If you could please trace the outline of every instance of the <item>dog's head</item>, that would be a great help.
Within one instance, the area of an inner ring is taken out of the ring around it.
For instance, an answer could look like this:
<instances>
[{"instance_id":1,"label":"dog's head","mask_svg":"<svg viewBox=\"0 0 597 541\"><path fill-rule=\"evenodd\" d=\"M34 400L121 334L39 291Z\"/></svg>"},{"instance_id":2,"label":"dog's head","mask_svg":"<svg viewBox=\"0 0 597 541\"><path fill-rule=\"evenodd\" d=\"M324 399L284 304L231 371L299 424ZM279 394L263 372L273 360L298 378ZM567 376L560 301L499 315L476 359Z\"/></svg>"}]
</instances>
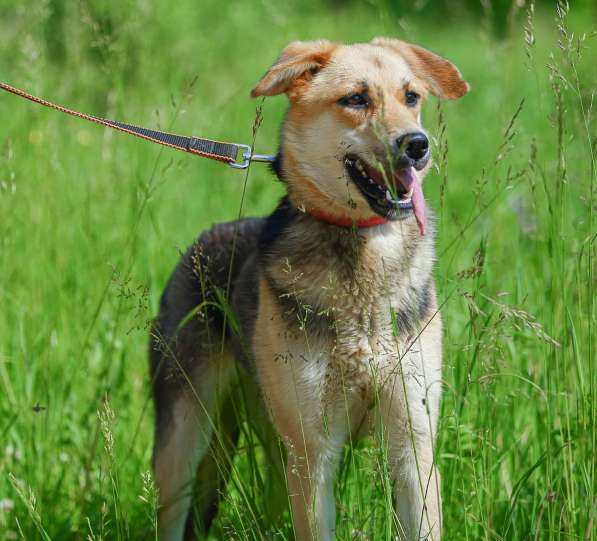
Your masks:
<instances>
[{"instance_id":1,"label":"dog's head","mask_svg":"<svg viewBox=\"0 0 597 541\"><path fill-rule=\"evenodd\" d=\"M425 208L420 183L430 164L429 140L421 125L421 107L429 93L444 99L455 99L467 93L469 87L453 64L428 50L395 39L377 38L370 43L343 45L326 41L296 42L290 43L252 91L252 96L270 96L286 93L291 104L282 133L282 175L288 184L289 195L293 204L306 209L322 209L330 214L348 217L352 220L366 220L374 213L390 220L406 217L414 212L422 233L425 227Z\"/></svg>"}]
</instances>

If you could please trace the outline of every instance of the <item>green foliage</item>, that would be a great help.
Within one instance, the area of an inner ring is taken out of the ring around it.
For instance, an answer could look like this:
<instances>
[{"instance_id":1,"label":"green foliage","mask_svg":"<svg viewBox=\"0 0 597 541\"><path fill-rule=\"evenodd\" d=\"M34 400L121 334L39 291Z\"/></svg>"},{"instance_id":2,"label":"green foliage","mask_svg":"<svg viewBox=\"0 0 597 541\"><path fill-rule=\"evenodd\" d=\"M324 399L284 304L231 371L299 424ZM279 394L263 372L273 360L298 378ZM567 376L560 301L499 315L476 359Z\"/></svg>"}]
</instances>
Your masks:
<instances>
[{"instance_id":1,"label":"green foliage","mask_svg":"<svg viewBox=\"0 0 597 541\"><path fill-rule=\"evenodd\" d=\"M594 2L575 2L570 11L547 1L505 17L507 32L496 31L487 12L510 14L512 3L458 1L401 3L224 3L211 0L153 4L142 0L69 2L50 0L23 6L0 0L0 71L5 81L86 112L133 123L242 143L252 140L256 104L247 97L251 87L288 41L296 39L368 40L377 35L398 36L424 45L457 62L473 91L458 103L428 103L424 122L435 137L436 170L425 181L426 196L437 215L438 268L436 273L445 329L445 389L437 456L442 474L445 539L594 539L596 494L595 216L597 124L594 119L596 43L590 24ZM204 228L217 221L270 212L283 189L261 165L252 167L243 196L243 175L222 166L113 133L4 94L0 96L0 522L1 539L147 539L155 535L155 488L149 476L152 428L146 360L147 323L156 312L159 296L180 252ZM376 447L367 441L349 449L337 483L339 539L391 539L393 522L386 462ZM271 524L267 483L258 467L266 450L246 426L214 538L251 539L291 539L287 510ZM285 106L283 97L265 100L255 150L274 151Z\"/></svg>"}]
</instances>

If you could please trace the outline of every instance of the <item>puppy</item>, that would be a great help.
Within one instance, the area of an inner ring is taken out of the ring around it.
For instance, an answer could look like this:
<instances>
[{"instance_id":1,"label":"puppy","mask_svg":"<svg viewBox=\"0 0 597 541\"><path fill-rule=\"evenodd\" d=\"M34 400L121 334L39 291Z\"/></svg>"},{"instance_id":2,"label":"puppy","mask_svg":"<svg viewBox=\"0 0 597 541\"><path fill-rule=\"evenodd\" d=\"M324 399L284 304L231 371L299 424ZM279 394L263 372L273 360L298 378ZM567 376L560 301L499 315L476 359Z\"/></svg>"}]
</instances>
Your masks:
<instances>
[{"instance_id":1,"label":"puppy","mask_svg":"<svg viewBox=\"0 0 597 541\"><path fill-rule=\"evenodd\" d=\"M151 336L150 359L156 414L153 463L160 500L159 533L162 540L178 540L191 531L189 515L194 482L196 486L198 528L208 529L217 508L218 495L230 471L230 458L239 434L239 395L245 393L245 414L274 428L286 450L285 473L297 541L327 541L335 538L334 473L346 441L373 432L386 454L394 484L397 533L400 539L441 539L440 477L435 465L434 446L441 395L441 324L432 273L434 260L433 219L423 196L422 181L430 165L430 142L421 125L421 108L429 93L446 100L466 95L468 88L454 64L421 47L394 39L378 38L369 43L346 45L324 41L290 43L252 91L252 97L286 94L290 104L282 129L279 153L273 168L288 192L271 215L213 226L184 254L168 282Z\"/></svg>"}]
</instances>

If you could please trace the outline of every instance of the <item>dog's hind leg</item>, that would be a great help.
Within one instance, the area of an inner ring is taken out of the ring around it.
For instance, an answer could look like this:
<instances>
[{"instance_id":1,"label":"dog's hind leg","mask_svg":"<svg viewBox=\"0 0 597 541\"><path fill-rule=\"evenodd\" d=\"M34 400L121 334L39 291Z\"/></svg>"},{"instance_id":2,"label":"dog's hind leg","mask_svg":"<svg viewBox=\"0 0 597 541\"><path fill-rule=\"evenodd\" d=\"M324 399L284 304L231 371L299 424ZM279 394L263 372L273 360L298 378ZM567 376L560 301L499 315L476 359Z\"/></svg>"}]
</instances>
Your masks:
<instances>
[{"instance_id":1,"label":"dog's hind leg","mask_svg":"<svg viewBox=\"0 0 597 541\"><path fill-rule=\"evenodd\" d=\"M157 418L153 461L156 483L158 488L160 508L159 519L159 537L161 541L179 541L183 538L188 514L192 499L193 487L198 466L205 459L210 447L216 423L218 405L221 397L227 391L228 375L221 361L211 360L202 366L201 374L168 384L168 389L163 397L156 393L156 404Z\"/></svg>"},{"instance_id":2,"label":"dog's hind leg","mask_svg":"<svg viewBox=\"0 0 597 541\"><path fill-rule=\"evenodd\" d=\"M154 469L159 495L160 510L159 515L159 537L161 541L179 541L183 539L187 517L191 501L196 470L208 450L212 434L211 420L214 412L213 406L204 402L201 407L189 392L180 395L173 406L173 417L170 425L156 431L156 442L154 452Z\"/></svg>"},{"instance_id":3,"label":"dog's hind leg","mask_svg":"<svg viewBox=\"0 0 597 541\"><path fill-rule=\"evenodd\" d=\"M206 536L217 513L220 498L232 471L232 462L240 432L238 412L238 405L233 402L233 396L231 393L221 406L215 425L210 447L205 457L199 465L196 478L193 499L193 503L186 525L186 539L195 539L199 536Z\"/></svg>"}]
</instances>

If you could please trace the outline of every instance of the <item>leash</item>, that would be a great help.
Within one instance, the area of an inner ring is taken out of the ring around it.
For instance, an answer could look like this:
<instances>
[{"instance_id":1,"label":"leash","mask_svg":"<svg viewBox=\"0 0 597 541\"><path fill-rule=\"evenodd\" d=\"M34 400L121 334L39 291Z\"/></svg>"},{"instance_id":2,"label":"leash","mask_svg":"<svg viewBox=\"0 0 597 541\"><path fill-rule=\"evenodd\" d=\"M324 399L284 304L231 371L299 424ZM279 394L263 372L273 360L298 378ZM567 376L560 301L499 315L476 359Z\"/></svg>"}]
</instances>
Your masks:
<instances>
[{"instance_id":1,"label":"leash","mask_svg":"<svg viewBox=\"0 0 597 541\"><path fill-rule=\"evenodd\" d=\"M76 111L40 98L0 81L0 88L6 91L36 103L70 115L130 134L155 143L199 156L226 163L231 167L237 169L246 169L251 162L273 162L277 156L252 153L254 149L249 145L223 142L190 136L182 136L144 128L124 123L101 118Z\"/></svg>"}]
</instances>

